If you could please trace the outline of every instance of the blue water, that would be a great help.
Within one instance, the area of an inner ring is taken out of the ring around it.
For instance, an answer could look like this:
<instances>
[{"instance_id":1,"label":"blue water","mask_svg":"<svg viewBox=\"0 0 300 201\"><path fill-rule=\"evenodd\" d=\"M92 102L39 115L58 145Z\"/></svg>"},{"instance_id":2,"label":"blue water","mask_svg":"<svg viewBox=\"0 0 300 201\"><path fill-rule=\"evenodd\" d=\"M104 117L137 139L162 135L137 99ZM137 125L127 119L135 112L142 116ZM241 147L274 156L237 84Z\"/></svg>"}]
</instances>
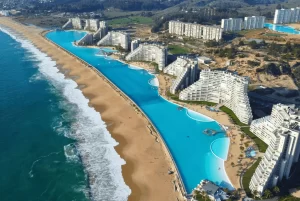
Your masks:
<instances>
[{"instance_id":1,"label":"blue water","mask_svg":"<svg viewBox=\"0 0 300 201\"><path fill-rule=\"evenodd\" d=\"M78 157L75 153L71 154L73 160L67 158L64 149L69 147L70 152L77 143L73 140L64 136L58 129L69 129L73 120L63 120L62 115L69 117L74 113L66 111L62 106L65 101L60 92L39 72L38 67L40 63L34 56L9 36L0 31L0 34L0 105L0 201L17 201L26 200L30 201L49 200L72 200L83 201L88 200L86 193L88 190L88 183L81 164ZM63 126L54 128L57 122L62 122Z\"/></svg>"},{"instance_id":2,"label":"blue water","mask_svg":"<svg viewBox=\"0 0 300 201\"><path fill-rule=\"evenodd\" d=\"M64 77L57 68L55 62L19 35L6 28L1 27L0 36L0 66L1 70L0 77L0 167L1 174L0 181L0 201L21 201L25 200L36 201L44 200L69 201L103 200L108 201L123 201L127 199L131 191L124 181L121 166L126 163L117 153L114 148L118 143L111 137L99 113L89 106L89 101L85 98L75 82Z\"/></svg>"},{"instance_id":3,"label":"blue water","mask_svg":"<svg viewBox=\"0 0 300 201\"><path fill-rule=\"evenodd\" d=\"M148 83L154 76L143 70L134 69L127 67L129 66L120 62L106 57L98 57L94 55L99 51L95 48L76 47L72 45L72 42L81 38L86 33L73 31L59 31L47 33L47 38L86 61L98 69L141 107L157 128L161 134L170 150L179 170L188 193L190 193L202 179L208 179L225 187L232 187L228 179L224 169L224 161L215 156L211 151L210 147L212 142L217 139L225 137L225 133L220 133L214 136L209 136L202 134L203 130L208 129L220 130L220 127L216 121L204 122L195 120L189 117L186 109L178 110L178 106L167 101L161 97L158 93L157 87L153 87ZM227 153L227 144L220 144L220 149Z\"/></svg>"},{"instance_id":4,"label":"blue water","mask_svg":"<svg viewBox=\"0 0 300 201\"><path fill-rule=\"evenodd\" d=\"M265 23L265 25L264 26L269 29L274 31L286 33L291 34L300 34L300 31L296 30L292 27L287 26L283 25L277 25L269 23Z\"/></svg>"},{"instance_id":5,"label":"blue water","mask_svg":"<svg viewBox=\"0 0 300 201\"><path fill-rule=\"evenodd\" d=\"M250 153L251 158L252 157L255 157L256 155L256 151L254 150L253 149Z\"/></svg>"},{"instance_id":6,"label":"blue water","mask_svg":"<svg viewBox=\"0 0 300 201\"><path fill-rule=\"evenodd\" d=\"M228 150L230 145L230 139L226 137L227 138L220 138L214 141L211 145L211 149L212 151L215 155L223 160L227 160L228 152L225 152L224 149L224 145L226 146L226 150Z\"/></svg>"},{"instance_id":7,"label":"blue water","mask_svg":"<svg viewBox=\"0 0 300 201\"><path fill-rule=\"evenodd\" d=\"M201 114L191 110L187 110L187 116L194 120L202 122L213 122L214 120Z\"/></svg>"}]
</instances>

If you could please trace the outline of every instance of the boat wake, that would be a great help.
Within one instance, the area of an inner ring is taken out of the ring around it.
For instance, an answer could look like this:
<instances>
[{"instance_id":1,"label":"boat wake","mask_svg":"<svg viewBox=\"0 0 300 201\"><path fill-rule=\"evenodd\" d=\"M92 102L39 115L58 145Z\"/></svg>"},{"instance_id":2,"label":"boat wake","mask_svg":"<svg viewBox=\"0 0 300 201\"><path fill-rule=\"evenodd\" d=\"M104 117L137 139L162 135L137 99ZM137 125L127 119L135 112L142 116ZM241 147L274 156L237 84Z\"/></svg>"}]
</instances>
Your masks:
<instances>
[{"instance_id":1,"label":"boat wake","mask_svg":"<svg viewBox=\"0 0 300 201\"><path fill-rule=\"evenodd\" d=\"M117 153L114 148L118 143L112 137L106 128L106 124L102 120L100 114L88 105L89 100L85 98L81 91L77 89L78 85L72 80L68 79L60 72L56 66L56 62L45 54L41 52L32 44L8 28L0 28L5 33L11 36L12 38L21 43L22 47L30 52L35 57L39 71L52 85L64 99L61 103L60 107L73 114L62 116L53 126L56 131L76 140L76 146L82 162L85 167L85 171L88 177L90 188L91 200L120 201L125 201L131 193L130 189L125 183L122 174L121 166L126 163ZM33 169L36 163L49 155L40 157L40 158L33 162L29 175L33 177ZM69 147L68 156L76 152ZM64 122L71 120L70 125L66 126Z\"/></svg>"}]
</instances>

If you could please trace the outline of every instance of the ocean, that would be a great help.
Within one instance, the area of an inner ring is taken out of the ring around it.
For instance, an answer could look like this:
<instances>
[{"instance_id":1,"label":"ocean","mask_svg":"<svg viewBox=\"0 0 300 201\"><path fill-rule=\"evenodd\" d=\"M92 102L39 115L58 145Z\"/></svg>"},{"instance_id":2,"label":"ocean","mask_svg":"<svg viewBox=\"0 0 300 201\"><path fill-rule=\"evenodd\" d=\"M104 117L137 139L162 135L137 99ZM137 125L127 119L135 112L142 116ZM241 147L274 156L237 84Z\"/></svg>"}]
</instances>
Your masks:
<instances>
[{"instance_id":1,"label":"ocean","mask_svg":"<svg viewBox=\"0 0 300 201\"><path fill-rule=\"evenodd\" d=\"M0 178L0 201L36 201L40 200L63 201L84 201L88 200L113 201L126 201L131 191L124 181L121 172L121 166L126 163L116 152L114 148L118 143L112 138L106 128L106 124L101 120L101 115L88 105L88 101L77 87L75 82L64 77L56 67L55 62L35 48L31 43L6 28L0 31L0 169L2 174Z\"/></svg>"}]
</instances>

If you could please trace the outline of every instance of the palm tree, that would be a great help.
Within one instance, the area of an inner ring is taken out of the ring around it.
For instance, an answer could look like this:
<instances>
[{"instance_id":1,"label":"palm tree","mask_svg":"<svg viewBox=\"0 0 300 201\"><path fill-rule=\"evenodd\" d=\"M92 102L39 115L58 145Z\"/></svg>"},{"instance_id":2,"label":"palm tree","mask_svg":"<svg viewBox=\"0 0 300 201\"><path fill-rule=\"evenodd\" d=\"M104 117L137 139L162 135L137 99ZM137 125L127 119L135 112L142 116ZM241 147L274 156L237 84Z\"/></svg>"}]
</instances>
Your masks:
<instances>
[{"instance_id":1,"label":"palm tree","mask_svg":"<svg viewBox=\"0 0 300 201\"><path fill-rule=\"evenodd\" d=\"M258 191L256 190L254 190L253 193L254 196L256 197L258 193Z\"/></svg>"},{"instance_id":2,"label":"palm tree","mask_svg":"<svg viewBox=\"0 0 300 201\"><path fill-rule=\"evenodd\" d=\"M278 186L276 186L273 188L273 192L276 194L280 193L280 190Z\"/></svg>"},{"instance_id":3,"label":"palm tree","mask_svg":"<svg viewBox=\"0 0 300 201\"><path fill-rule=\"evenodd\" d=\"M223 190L226 194L227 192L228 194L229 190L228 188L224 188Z\"/></svg>"},{"instance_id":4,"label":"palm tree","mask_svg":"<svg viewBox=\"0 0 300 201\"><path fill-rule=\"evenodd\" d=\"M271 191L267 189L266 189L263 194L265 198L269 198L273 196Z\"/></svg>"}]
</instances>

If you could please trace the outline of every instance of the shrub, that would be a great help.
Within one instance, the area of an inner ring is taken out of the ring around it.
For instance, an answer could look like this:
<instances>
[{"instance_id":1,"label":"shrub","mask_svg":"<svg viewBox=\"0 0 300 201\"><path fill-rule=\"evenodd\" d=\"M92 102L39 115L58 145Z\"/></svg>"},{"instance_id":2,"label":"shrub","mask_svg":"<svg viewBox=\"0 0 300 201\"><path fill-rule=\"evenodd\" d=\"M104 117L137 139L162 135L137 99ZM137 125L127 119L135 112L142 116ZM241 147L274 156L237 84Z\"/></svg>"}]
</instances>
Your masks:
<instances>
[{"instance_id":1,"label":"shrub","mask_svg":"<svg viewBox=\"0 0 300 201\"><path fill-rule=\"evenodd\" d=\"M246 134L254 141L257 146L259 150L259 151L264 153L267 149L268 145L264 142L258 138L258 137L251 132L249 127L244 127L240 129Z\"/></svg>"},{"instance_id":2,"label":"shrub","mask_svg":"<svg viewBox=\"0 0 300 201\"><path fill-rule=\"evenodd\" d=\"M258 160L244 173L242 182L243 184L244 189L247 195L247 196L252 197L251 190L250 192L249 186L251 179L253 175L261 160L261 158L258 158Z\"/></svg>"}]
</instances>

